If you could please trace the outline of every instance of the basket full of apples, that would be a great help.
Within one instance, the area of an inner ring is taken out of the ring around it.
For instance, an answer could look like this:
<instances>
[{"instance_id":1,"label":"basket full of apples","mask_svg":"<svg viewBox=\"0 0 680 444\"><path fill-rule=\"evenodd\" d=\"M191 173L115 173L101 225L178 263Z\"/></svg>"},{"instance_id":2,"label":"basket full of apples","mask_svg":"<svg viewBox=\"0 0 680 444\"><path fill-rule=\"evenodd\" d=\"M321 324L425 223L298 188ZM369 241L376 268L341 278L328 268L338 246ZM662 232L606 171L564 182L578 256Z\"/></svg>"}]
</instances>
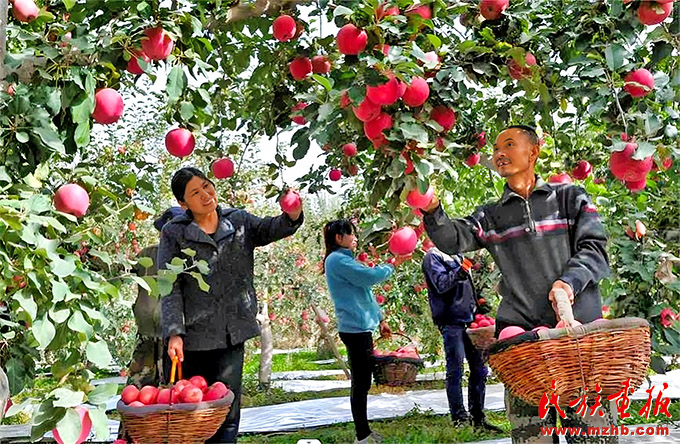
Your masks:
<instances>
[{"instance_id":1,"label":"basket full of apples","mask_svg":"<svg viewBox=\"0 0 680 444\"><path fill-rule=\"evenodd\" d=\"M407 386L415 383L419 368L423 367L423 362L419 355L415 344L411 339L404 335L397 333L391 333L394 335L403 337L411 341L406 345L402 346L393 351L383 351L378 348L374 349L374 377L376 385L401 386Z\"/></svg>"},{"instance_id":2,"label":"basket full of apples","mask_svg":"<svg viewBox=\"0 0 680 444\"><path fill-rule=\"evenodd\" d=\"M557 291L555 295L560 322L553 328L541 325L528 332L518 326L509 326L500 331L498 341L489 348L489 364L498 377L513 395L532 405L539 405L542 397L556 395L558 405L566 406L582 397L584 393L592 400L599 396L603 399L622 391L626 383L632 392L641 386L645 379L650 358L651 346L649 323L642 318L598 319L583 325L574 319L573 311L566 292Z\"/></svg>"},{"instance_id":3,"label":"basket full of apples","mask_svg":"<svg viewBox=\"0 0 680 444\"><path fill-rule=\"evenodd\" d=\"M490 346L497 342L494 336L495 326L495 319L479 313L475 315L474 321L470 325L466 332L472 344L480 351L486 355Z\"/></svg>"},{"instance_id":4,"label":"basket full of apples","mask_svg":"<svg viewBox=\"0 0 680 444\"><path fill-rule=\"evenodd\" d=\"M201 376L194 376L187 380L181 377L181 364L174 360L171 375L171 383L169 387L156 387L148 385L139 389L133 385L129 385L124 388L117 406L125 432L132 438L133 442L161 444L202 443L212 436L223 423L234 399L234 395L224 383L218 381L209 386L206 380ZM179 364L179 380L174 383L175 369Z\"/></svg>"}]
</instances>

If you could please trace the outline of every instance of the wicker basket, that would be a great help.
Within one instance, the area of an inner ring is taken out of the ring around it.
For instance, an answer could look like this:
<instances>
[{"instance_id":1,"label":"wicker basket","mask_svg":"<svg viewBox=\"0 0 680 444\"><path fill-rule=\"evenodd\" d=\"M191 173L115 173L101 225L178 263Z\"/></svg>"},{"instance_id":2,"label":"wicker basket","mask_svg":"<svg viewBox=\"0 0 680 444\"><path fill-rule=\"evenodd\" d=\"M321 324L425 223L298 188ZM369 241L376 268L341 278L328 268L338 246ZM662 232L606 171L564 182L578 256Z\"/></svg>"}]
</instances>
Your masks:
<instances>
[{"instance_id":1,"label":"wicker basket","mask_svg":"<svg viewBox=\"0 0 680 444\"><path fill-rule=\"evenodd\" d=\"M409 386L415 383L419 368L423 367L423 361L418 357L417 359L404 357L374 355L374 378L376 385L385 385L393 387L398 386ZM409 337L398 333L392 334L403 337L409 340L409 342L413 342Z\"/></svg>"},{"instance_id":2,"label":"wicker basket","mask_svg":"<svg viewBox=\"0 0 680 444\"><path fill-rule=\"evenodd\" d=\"M613 320L600 320L575 327L532 331L504 340L500 340L490 348L489 363L494 372L513 395L532 405L538 405L544 393L550 395L554 392L559 395L559 406L565 406L570 402L583 396L584 388L588 389L589 399L593 399L599 394L604 400L607 396L622 392L624 382L630 378L630 389L635 390L640 387L646 375L650 358L651 346L649 326L646 320L638 318L624 318ZM559 316L563 319L573 319L571 305L567 303L570 317ZM595 391L596 382L601 387L600 393ZM555 380L555 390L551 387Z\"/></svg>"},{"instance_id":3,"label":"wicker basket","mask_svg":"<svg viewBox=\"0 0 680 444\"><path fill-rule=\"evenodd\" d=\"M147 444L166 444L203 443L217 431L224 421L234 399L234 393L230 391L225 397L218 400L198 403L187 403L170 405L166 404L151 405L144 407L129 407L120 400L117 405L117 409L120 415L124 430L134 443ZM171 383L175 379L171 376Z\"/></svg>"},{"instance_id":4,"label":"wicker basket","mask_svg":"<svg viewBox=\"0 0 680 444\"><path fill-rule=\"evenodd\" d=\"M495 329L495 325L489 325L491 326L477 328L475 329L468 328L466 332L472 344L487 358L489 349L497 340L494 336Z\"/></svg>"}]
</instances>

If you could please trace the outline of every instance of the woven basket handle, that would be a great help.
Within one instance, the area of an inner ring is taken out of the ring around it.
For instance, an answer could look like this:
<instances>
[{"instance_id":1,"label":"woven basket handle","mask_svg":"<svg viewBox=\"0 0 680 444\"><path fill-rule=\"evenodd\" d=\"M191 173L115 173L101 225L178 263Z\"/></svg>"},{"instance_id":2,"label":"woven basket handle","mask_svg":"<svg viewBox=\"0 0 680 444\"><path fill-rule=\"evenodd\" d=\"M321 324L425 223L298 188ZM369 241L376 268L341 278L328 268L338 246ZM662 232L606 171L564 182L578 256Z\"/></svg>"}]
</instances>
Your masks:
<instances>
[{"instance_id":1,"label":"woven basket handle","mask_svg":"<svg viewBox=\"0 0 680 444\"><path fill-rule=\"evenodd\" d=\"M568 294L562 289L559 288L554 290L554 296L557 308L558 314L561 320L564 320L569 327L573 325L574 318L572 306L569 300Z\"/></svg>"},{"instance_id":2,"label":"woven basket handle","mask_svg":"<svg viewBox=\"0 0 680 444\"><path fill-rule=\"evenodd\" d=\"M180 380L183 379L182 370L182 364L177 356L172 357L172 365L170 375L170 385L174 384L177 375Z\"/></svg>"}]
</instances>

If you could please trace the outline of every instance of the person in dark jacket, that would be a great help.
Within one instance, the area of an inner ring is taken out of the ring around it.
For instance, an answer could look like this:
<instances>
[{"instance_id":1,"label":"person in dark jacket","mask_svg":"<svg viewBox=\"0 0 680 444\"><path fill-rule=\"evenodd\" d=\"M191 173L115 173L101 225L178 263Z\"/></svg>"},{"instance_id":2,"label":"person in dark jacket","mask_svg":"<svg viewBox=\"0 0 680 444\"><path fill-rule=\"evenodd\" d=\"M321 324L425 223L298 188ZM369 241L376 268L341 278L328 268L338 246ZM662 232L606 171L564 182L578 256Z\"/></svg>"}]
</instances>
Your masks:
<instances>
[{"instance_id":1,"label":"person in dark jacket","mask_svg":"<svg viewBox=\"0 0 680 444\"><path fill-rule=\"evenodd\" d=\"M494 145L493 164L499 174L506 179L505 192L499 201L481 206L469 217L451 220L444 212L436 196L423 212L426 232L440 250L450 254L463 253L484 248L488 250L502 273L499 289L502 299L497 312L496 333L513 324L527 330L544 325L555 326L559 320L554 295L557 289L564 290L569 296L575 318L585 324L602 316L601 299L597 283L610 272L606 248L607 239L597 209L584 189L575 185L546 183L535 174L535 166L540 150L538 136L533 128L521 125L507 127L499 134ZM555 426L556 416L553 408L545 418L540 417L537 406L531 406L514 397L506 389L506 412L513 426L512 443L544 442L540 427ZM561 421L564 427L609 427L617 424L616 409L608 402L603 402L604 415L580 417L575 410L567 410L567 419ZM588 437L588 442L617 443L617 436Z\"/></svg>"},{"instance_id":2,"label":"person in dark jacket","mask_svg":"<svg viewBox=\"0 0 680 444\"><path fill-rule=\"evenodd\" d=\"M433 246L426 253L422 266L428 289L428 297L434 321L443 337L446 360L446 390L452 421L458 426L464 426L469 420L474 427L501 434L502 430L486 421L484 411L485 386L488 372L481 352L474 347L465 331L472 321L477 307L475 290L469 274L469 267L463 266L463 259L461 255L450 256ZM467 360L469 366L468 397L470 417L464 407L462 390L463 358Z\"/></svg>"},{"instance_id":3,"label":"person in dark jacket","mask_svg":"<svg viewBox=\"0 0 680 444\"><path fill-rule=\"evenodd\" d=\"M163 335L168 341L168 356L173 359L176 355L183 364L185 379L197 374L205 377L209 384L218 381L225 383L233 391L235 398L225 422L209 442L236 442L240 416L240 402L244 349L244 342L260 333L256 317L258 304L253 283L254 249L294 234L303 222L302 206L295 211L274 217L259 218L243 210L219 207L214 184L197 168L182 168L174 174L171 184L173 193L185 213L173 219L163 227L158 254L158 268L163 268L175 258L206 261L209 265L209 273L203 277L210 288L207 292L200 289L197 279L185 273L179 274L170 294L162 298L162 315ZM196 253L193 259L186 254L188 248Z\"/></svg>"}]
</instances>

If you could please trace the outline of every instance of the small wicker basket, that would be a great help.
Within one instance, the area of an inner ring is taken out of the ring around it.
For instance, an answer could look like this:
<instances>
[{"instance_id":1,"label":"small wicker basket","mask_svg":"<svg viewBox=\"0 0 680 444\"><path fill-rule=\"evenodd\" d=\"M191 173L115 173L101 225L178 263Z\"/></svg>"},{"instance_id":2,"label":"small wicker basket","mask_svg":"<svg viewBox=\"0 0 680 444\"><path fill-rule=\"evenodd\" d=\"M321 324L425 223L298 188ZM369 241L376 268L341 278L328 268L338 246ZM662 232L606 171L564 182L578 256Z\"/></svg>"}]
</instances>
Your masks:
<instances>
[{"instance_id":1,"label":"small wicker basket","mask_svg":"<svg viewBox=\"0 0 680 444\"><path fill-rule=\"evenodd\" d=\"M374 355L374 378L376 385L385 385L393 387L398 386L409 386L415 383L419 368L423 367L423 360L418 357L417 359L405 357ZM409 344L413 342L408 336L397 333L392 334L403 337L409 340Z\"/></svg>"},{"instance_id":2,"label":"small wicker basket","mask_svg":"<svg viewBox=\"0 0 680 444\"><path fill-rule=\"evenodd\" d=\"M234 399L234 393L230 391L225 397L212 401L197 403L169 404L160 404L143 407L131 407L126 405L120 400L117 405L117 409L120 415L124 430L134 443L147 444L166 444L203 443L216 432L225 420ZM171 373L171 384L174 383L174 377L176 361L173 361L173 369ZM181 380L181 363L179 372Z\"/></svg>"},{"instance_id":3,"label":"small wicker basket","mask_svg":"<svg viewBox=\"0 0 680 444\"><path fill-rule=\"evenodd\" d=\"M646 320L638 318L625 318L613 320L598 320L588 324L571 327L532 331L497 342L490 348L489 363L494 372L513 395L532 405L538 405L544 393L550 396L554 391L559 397L559 406L565 406L570 402L582 397L587 387L589 400L599 395L603 398L621 392L624 383L630 378L630 390L635 390L641 386L649 365L651 346L649 325ZM560 317L570 325L573 320L572 308L567 299L566 305L560 302L566 293L559 298ZM595 391L596 383L602 388L600 392ZM555 390L551 387L555 380Z\"/></svg>"},{"instance_id":4,"label":"small wicker basket","mask_svg":"<svg viewBox=\"0 0 680 444\"><path fill-rule=\"evenodd\" d=\"M494 335L495 329L495 325L491 325L489 326L476 328L474 329L468 328L466 332L472 344L484 355L485 359L488 358L488 352L490 348L497 340Z\"/></svg>"}]
</instances>

